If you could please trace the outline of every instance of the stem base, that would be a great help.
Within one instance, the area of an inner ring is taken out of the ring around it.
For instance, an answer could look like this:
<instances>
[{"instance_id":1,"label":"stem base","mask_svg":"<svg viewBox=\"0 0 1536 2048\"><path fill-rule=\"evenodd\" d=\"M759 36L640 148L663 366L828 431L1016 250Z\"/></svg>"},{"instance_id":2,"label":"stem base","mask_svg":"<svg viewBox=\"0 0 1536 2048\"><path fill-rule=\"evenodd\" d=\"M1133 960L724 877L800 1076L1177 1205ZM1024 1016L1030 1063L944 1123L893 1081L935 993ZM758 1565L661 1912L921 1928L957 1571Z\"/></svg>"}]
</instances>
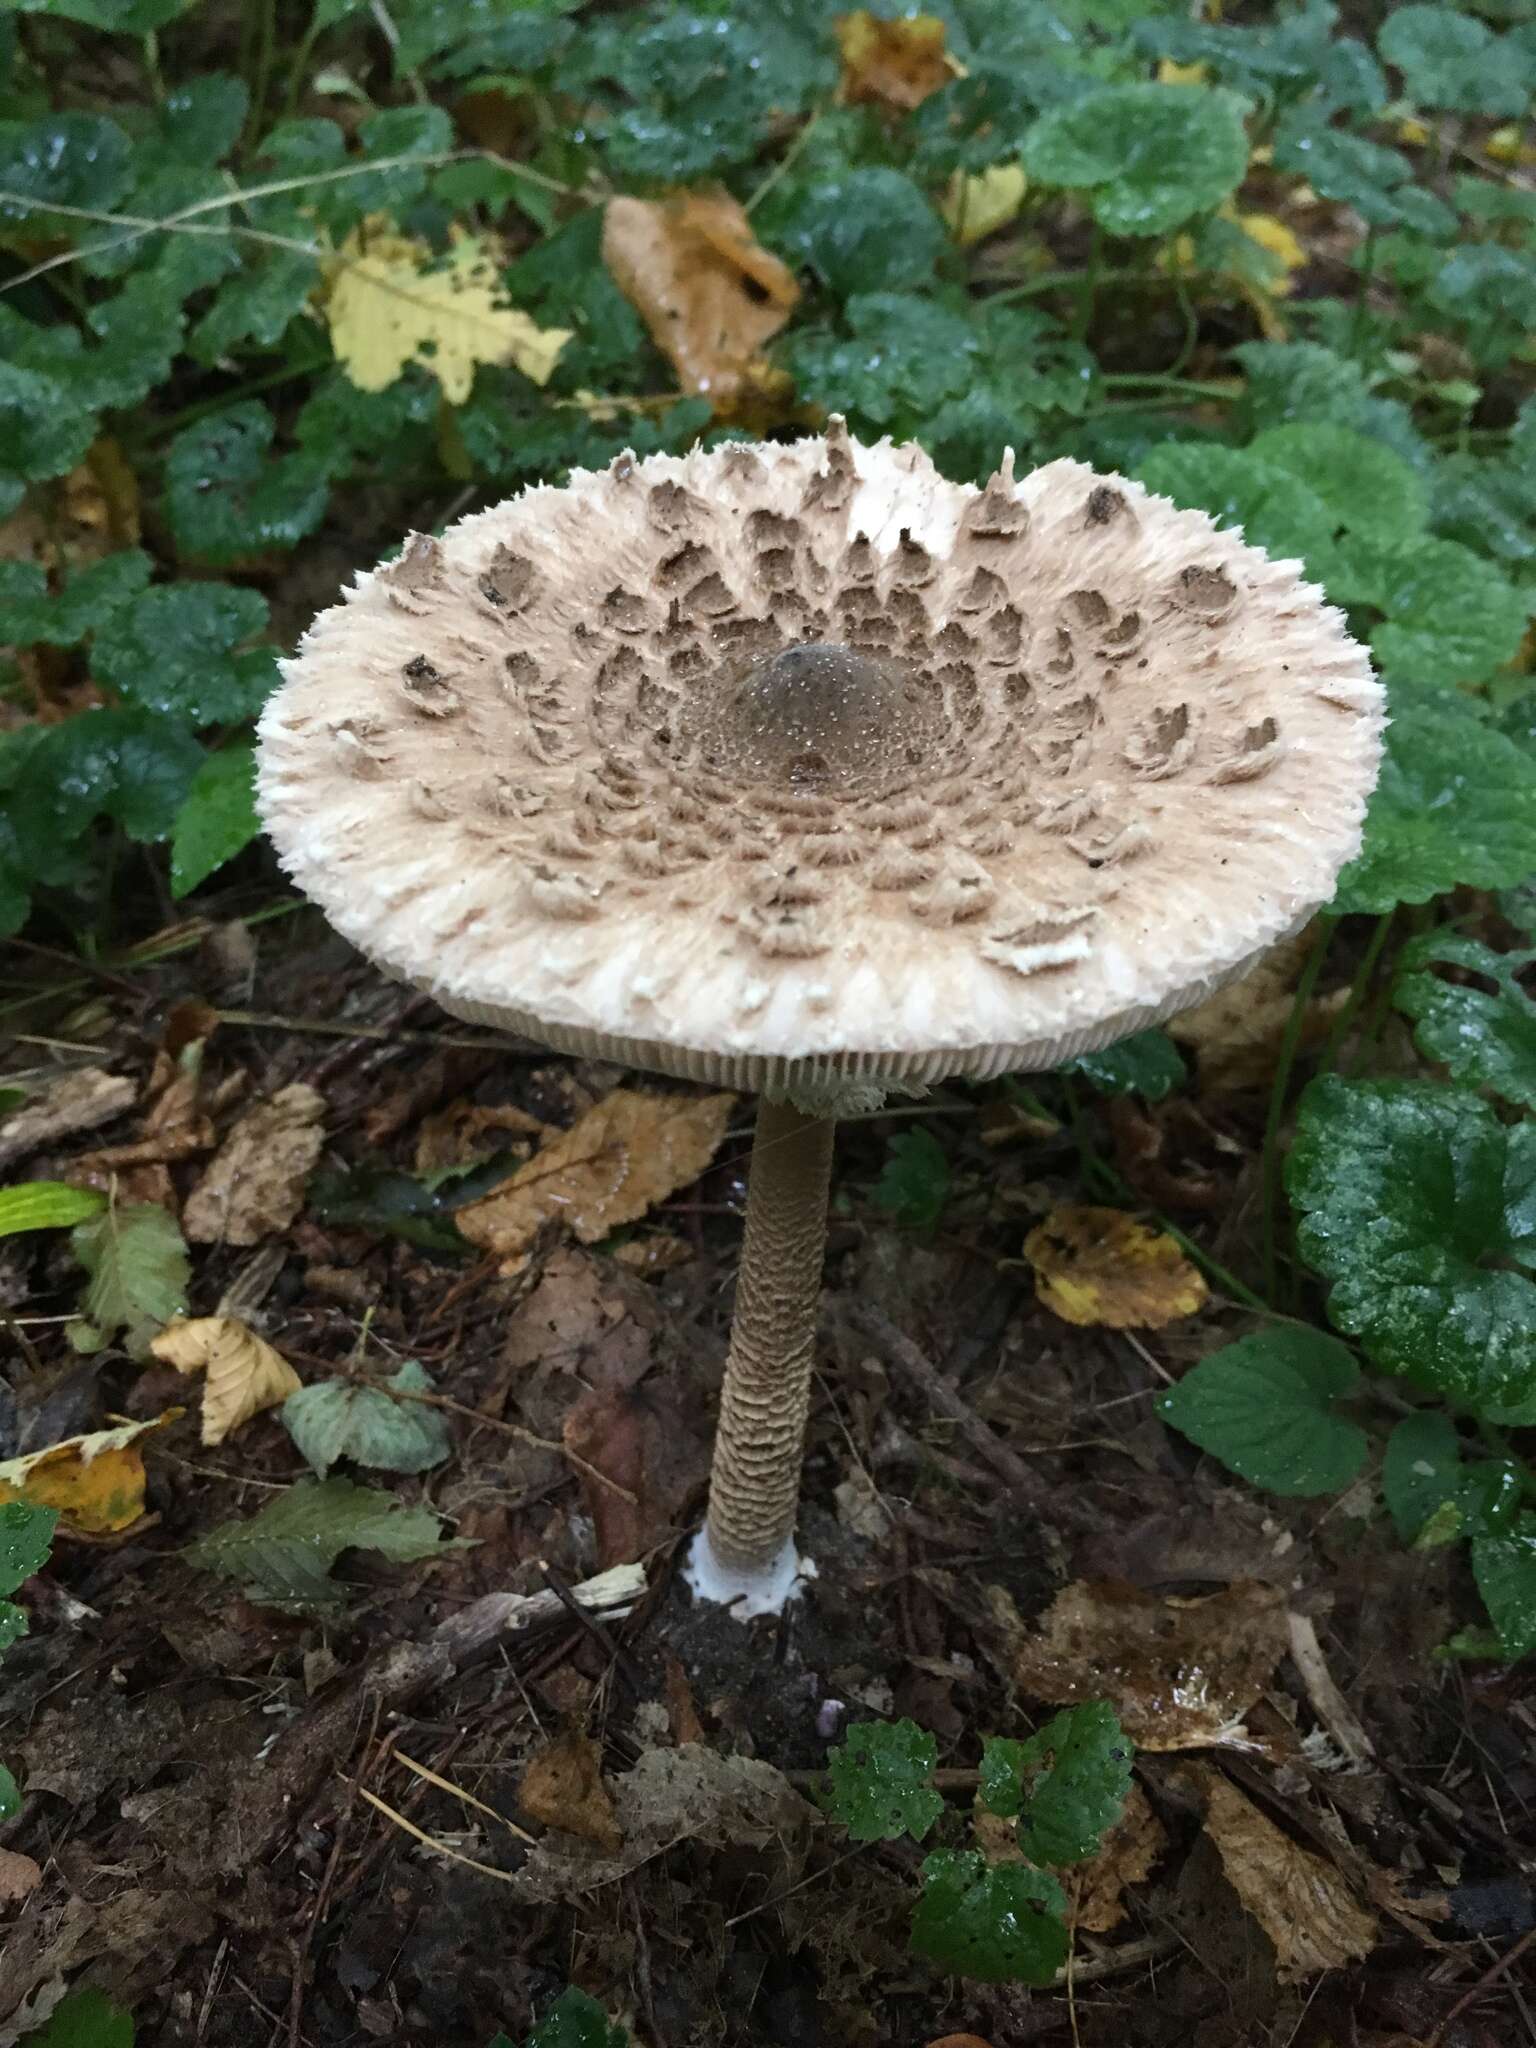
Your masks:
<instances>
[{"instance_id":1,"label":"stem base","mask_svg":"<svg viewBox=\"0 0 1536 2048\"><path fill-rule=\"evenodd\" d=\"M787 1603L799 1595L806 1581L817 1576L814 1561L799 1555L791 1539L768 1565L754 1568L726 1565L716 1556L707 1529L700 1529L690 1546L683 1578L696 1599L727 1606L733 1619L744 1622L763 1614L780 1614Z\"/></svg>"}]
</instances>

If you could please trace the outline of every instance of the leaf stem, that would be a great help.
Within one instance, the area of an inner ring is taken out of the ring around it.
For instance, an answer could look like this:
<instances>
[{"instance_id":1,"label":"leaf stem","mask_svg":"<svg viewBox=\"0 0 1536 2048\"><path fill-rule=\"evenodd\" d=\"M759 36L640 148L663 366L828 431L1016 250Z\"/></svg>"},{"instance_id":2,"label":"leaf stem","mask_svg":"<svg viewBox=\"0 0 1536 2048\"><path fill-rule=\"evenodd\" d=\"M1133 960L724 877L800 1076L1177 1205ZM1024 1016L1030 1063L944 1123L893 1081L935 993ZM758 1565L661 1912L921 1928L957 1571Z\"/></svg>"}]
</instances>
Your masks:
<instances>
[{"instance_id":1,"label":"leaf stem","mask_svg":"<svg viewBox=\"0 0 1536 2048\"><path fill-rule=\"evenodd\" d=\"M1299 1048L1307 1010L1338 921L1331 914L1321 914L1316 935L1301 972L1278 1052L1268 1105L1261 1159L1262 1195L1261 1238L1265 1294L1272 1300L1277 1296L1278 1268L1278 1222L1283 1193L1280 1135L1295 1060Z\"/></svg>"},{"instance_id":2,"label":"leaf stem","mask_svg":"<svg viewBox=\"0 0 1536 2048\"><path fill-rule=\"evenodd\" d=\"M1379 917L1358 967L1347 999L1334 1022L1319 1061L1320 1070L1326 1072L1334 1069L1343 1044L1369 990L1374 970L1386 945L1396 918L1397 906Z\"/></svg>"}]
</instances>

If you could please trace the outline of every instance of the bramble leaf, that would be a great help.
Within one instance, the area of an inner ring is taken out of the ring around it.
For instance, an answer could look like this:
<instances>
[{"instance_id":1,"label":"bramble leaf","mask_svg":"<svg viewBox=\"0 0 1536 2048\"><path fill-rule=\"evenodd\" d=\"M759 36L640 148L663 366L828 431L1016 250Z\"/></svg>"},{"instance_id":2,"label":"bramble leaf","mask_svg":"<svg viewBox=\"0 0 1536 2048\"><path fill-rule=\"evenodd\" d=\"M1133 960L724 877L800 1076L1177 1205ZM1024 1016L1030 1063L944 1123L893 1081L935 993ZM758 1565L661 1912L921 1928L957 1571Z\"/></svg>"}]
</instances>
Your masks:
<instances>
[{"instance_id":1,"label":"bramble leaf","mask_svg":"<svg viewBox=\"0 0 1536 2048\"><path fill-rule=\"evenodd\" d=\"M911 1945L914 1952L957 1974L989 1982L1018 1981L1037 1986L1049 1985L1068 1956L1070 1939L1065 1922L1066 1899L1055 1877L1022 1863L1001 1863L989 1867L980 1853L943 1851L928 1855L922 1866L923 1891L912 1922Z\"/></svg>"},{"instance_id":2,"label":"bramble leaf","mask_svg":"<svg viewBox=\"0 0 1536 2048\"><path fill-rule=\"evenodd\" d=\"M938 1759L935 1737L908 1719L892 1723L855 1723L829 1757L827 1810L846 1825L852 1839L863 1843L909 1836L922 1841L943 1811L943 1800L930 1781Z\"/></svg>"},{"instance_id":3,"label":"bramble leaf","mask_svg":"<svg viewBox=\"0 0 1536 2048\"><path fill-rule=\"evenodd\" d=\"M1285 1497L1308 1497L1339 1491L1357 1475L1367 1456L1369 1442L1363 1429L1338 1414L1335 1405L1358 1387L1359 1374L1348 1348L1319 1331L1277 1324L1207 1355L1157 1400L1159 1416L1251 1484Z\"/></svg>"}]
</instances>

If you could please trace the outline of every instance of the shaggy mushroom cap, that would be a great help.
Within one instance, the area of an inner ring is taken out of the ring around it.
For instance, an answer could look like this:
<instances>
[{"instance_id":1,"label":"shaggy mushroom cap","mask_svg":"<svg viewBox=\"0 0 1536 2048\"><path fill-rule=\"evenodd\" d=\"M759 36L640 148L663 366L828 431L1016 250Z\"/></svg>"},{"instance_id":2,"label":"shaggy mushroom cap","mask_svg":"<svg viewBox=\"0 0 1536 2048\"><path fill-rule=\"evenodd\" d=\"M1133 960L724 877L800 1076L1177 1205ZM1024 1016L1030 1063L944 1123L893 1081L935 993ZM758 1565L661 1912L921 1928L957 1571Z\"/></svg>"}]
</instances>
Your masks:
<instances>
[{"instance_id":1,"label":"shaggy mushroom cap","mask_svg":"<svg viewBox=\"0 0 1536 2048\"><path fill-rule=\"evenodd\" d=\"M421 536L317 619L262 719L259 803L284 865L349 940L460 1016L661 1071L778 1091L1048 1067L1196 1003L1325 903L1358 838L1379 755L1383 704L1366 655L1301 571L1128 481L1060 460L1015 481L1010 462L981 489L945 481L918 446L860 445L835 420L825 439L615 462Z\"/></svg>"}]
</instances>

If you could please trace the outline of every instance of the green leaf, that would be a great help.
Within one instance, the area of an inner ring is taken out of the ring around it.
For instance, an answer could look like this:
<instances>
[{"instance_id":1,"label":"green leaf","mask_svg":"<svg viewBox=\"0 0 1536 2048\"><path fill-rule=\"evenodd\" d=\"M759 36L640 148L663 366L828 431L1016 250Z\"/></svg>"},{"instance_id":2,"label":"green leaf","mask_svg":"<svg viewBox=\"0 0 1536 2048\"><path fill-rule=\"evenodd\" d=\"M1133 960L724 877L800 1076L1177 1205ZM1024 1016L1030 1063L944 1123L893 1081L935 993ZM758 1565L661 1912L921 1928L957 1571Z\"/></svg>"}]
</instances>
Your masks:
<instances>
[{"instance_id":1,"label":"green leaf","mask_svg":"<svg viewBox=\"0 0 1536 2048\"><path fill-rule=\"evenodd\" d=\"M1508 1101L1536 1109L1536 1004L1520 980L1536 960L1536 952L1502 953L1446 928L1412 940L1399 956L1392 998L1397 1008L1415 1020L1415 1041L1425 1057L1445 1065L1455 1081L1497 1092ZM1443 978L1434 969L1446 966L1494 983L1493 990Z\"/></svg>"},{"instance_id":2,"label":"green leaf","mask_svg":"<svg viewBox=\"0 0 1536 2048\"><path fill-rule=\"evenodd\" d=\"M1322 500L1337 532L1348 532L1384 545L1415 540L1428 522L1429 486L1417 470L1383 443L1341 426L1297 424L1267 429L1252 442L1250 452L1268 464L1288 471Z\"/></svg>"},{"instance_id":3,"label":"green leaf","mask_svg":"<svg viewBox=\"0 0 1536 2048\"><path fill-rule=\"evenodd\" d=\"M912 1922L912 1951L957 1974L989 1982L1018 1981L1041 1987L1050 1985L1069 1954L1070 1939L1065 1922L1066 1899L1057 1880L1047 1872L1012 1862L989 1867L980 1853L943 1851L928 1855L921 1868L923 1891Z\"/></svg>"},{"instance_id":4,"label":"green leaf","mask_svg":"<svg viewBox=\"0 0 1536 2048\"><path fill-rule=\"evenodd\" d=\"M83 458L96 436L96 420L76 404L66 386L58 379L14 362L0 361L0 474L11 472L23 479L47 478L67 472ZM0 346L11 339L0 324Z\"/></svg>"},{"instance_id":5,"label":"green leaf","mask_svg":"<svg viewBox=\"0 0 1536 2048\"><path fill-rule=\"evenodd\" d=\"M1097 1052L1085 1054L1069 1062L1060 1070L1066 1074L1081 1075L1103 1093L1114 1095L1137 1094L1148 1100L1161 1100L1187 1080L1187 1067L1177 1047L1164 1031L1152 1029L1135 1034Z\"/></svg>"},{"instance_id":6,"label":"green leaf","mask_svg":"<svg viewBox=\"0 0 1536 2048\"><path fill-rule=\"evenodd\" d=\"M1383 1458L1382 1481L1384 1498L1399 1537L1407 1544L1415 1541L1435 1513L1448 1502L1456 1500L1461 1486L1461 1442L1454 1422L1443 1411L1427 1409L1402 1418L1389 1434Z\"/></svg>"},{"instance_id":7,"label":"green leaf","mask_svg":"<svg viewBox=\"0 0 1536 2048\"><path fill-rule=\"evenodd\" d=\"M54 1510L22 1501L0 1504L0 1596L12 1594L47 1561L58 1516Z\"/></svg>"},{"instance_id":8,"label":"green leaf","mask_svg":"<svg viewBox=\"0 0 1536 2048\"><path fill-rule=\"evenodd\" d=\"M1333 524L1326 506L1313 490L1288 470L1251 452L1209 444L1169 444L1154 448L1137 469L1139 478L1149 489L1185 507L1204 509L1223 524L1241 528L1245 538L1277 557L1302 559L1315 576L1326 575L1332 560Z\"/></svg>"},{"instance_id":9,"label":"green leaf","mask_svg":"<svg viewBox=\"0 0 1536 2048\"><path fill-rule=\"evenodd\" d=\"M158 29L189 9L194 0L18 0L18 12L54 14L107 32L141 36Z\"/></svg>"},{"instance_id":10,"label":"green leaf","mask_svg":"<svg viewBox=\"0 0 1536 2048\"><path fill-rule=\"evenodd\" d=\"M44 571L34 563L0 560L0 638L18 646L41 644L72 646L102 625L119 607L138 595L148 585L152 564L143 550L128 549L105 557L67 574L59 591L50 592Z\"/></svg>"},{"instance_id":11,"label":"green leaf","mask_svg":"<svg viewBox=\"0 0 1536 2048\"><path fill-rule=\"evenodd\" d=\"M1380 56L1402 73L1407 94L1421 106L1492 115L1518 115L1526 110L1536 79L1530 62L1514 37L1500 37L1465 11L1447 6L1411 5L1390 9L1377 41Z\"/></svg>"},{"instance_id":12,"label":"green leaf","mask_svg":"<svg viewBox=\"0 0 1536 2048\"><path fill-rule=\"evenodd\" d=\"M106 1197L97 1190L70 1186L61 1182L37 1181L0 1189L0 1237L38 1229L72 1227L99 1213L106 1205Z\"/></svg>"},{"instance_id":13,"label":"green leaf","mask_svg":"<svg viewBox=\"0 0 1536 2048\"><path fill-rule=\"evenodd\" d=\"M282 1419L299 1452L320 1478L325 1478L331 1466L345 1457L369 1468L407 1473L421 1473L450 1456L453 1442L446 1421L438 1411L425 1405L398 1401L381 1389L348 1380L333 1379L309 1384L290 1396L282 1407ZM434 1384L418 1362L406 1361L387 1384L406 1393L431 1393Z\"/></svg>"},{"instance_id":14,"label":"green leaf","mask_svg":"<svg viewBox=\"0 0 1536 2048\"><path fill-rule=\"evenodd\" d=\"M289 325L304 308L321 276L317 260L298 251L268 248L222 285L208 310L192 331L188 351L203 363L215 364L245 342L272 349L280 342Z\"/></svg>"},{"instance_id":15,"label":"green leaf","mask_svg":"<svg viewBox=\"0 0 1536 2048\"><path fill-rule=\"evenodd\" d=\"M1435 266L1427 283L1430 304L1466 329L1469 349L1480 367L1501 368L1524 343L1536 318L1536 255L1487 242L1464 244Z\"/></svg>"},{"instance_id":16,"label":"green leaf","mask_svg":"<svg viewBox=\"0 0 1536 2048\"><path fill-rule=\"evenodd\" d=\"M155 841L167 836L190 783L205 756L195 739L176 723L138 712L92 709L49 727L29 731L24 774L9 796L9 817L30 872L44 882L62 878L55 872L60 858L100 815L116 820L135 841Z\"/></svg>"},{"instance_id":17,"label":"green leaf","mask_svg":"<svg viewBox=\"0 0 1536 2048\"><path fill-rule=\"evenodd\" d=\"M919 1126L894 1136L888 1143L886 1161L871 1198L901 1226L919 1230L936 1229L948 1196L951 1178L948 1157L931 1131Z\"/></svg>"},{"instance_id":18,"label":"green leaf","mask_svg":"<svg viewBox=\"0 0 1536 2048\"><path fill-rule=\"evenodd\" d=\"M938 1759L935 1737L908 1719L891 1723L866 1722L852 1725L828 1760L827 1810L846 1825L852 1839L861 1843L909 1836L920 1842L943 1812L943 1800L930 1781Z\"/></svg>"},{"instance_id":19,"label":"green leaf","mask_svg":"<svg viewBox=\"0 0 1536 2048\"><path fill-rule=\"evenodd\" d=\"M844 309L847 337L819 327L795 330L782 354L803 398L850 414L856 426L884 431L898 421L915 430L946 399L962 392L970 381L981 338L974 325L935 301L896 293L855 295Z\"/></svg>"},{"instance_id":20,"label":"green leaf","mask_svg":"<svg viewBox=\"0 0 1536 2048\"><path fill-rule=\"evenodd\" d=\"M1536 1513L1525 1511L1509 1530L1475 1536L1471 1548L1473 1572L1481 1596L1498 1635L1504 1657L1512 1661L1536 1649Z\"/></svg>"},{"instance_id":21,"label":"green leaf","mask_svg":"<svg viewBox=\"0 0 1536 2048\"><path fill-rule=\"evenodd\" d=\"M183 430L171 443L166 462L167 502L171 525L182 555L215 565L226 564L276 548L289 549L321 523L331 488L324 463L318 454L303 452L274 459L269 452L276 425L268 409L255 400L235 404Z\"/></svg>"},{"instance_id":22,"label":"green leaf","mask_svg":"<svg viewBox=\"0 0 1536 2048\"><path fill-rule=\"evenodd\" d=\"M239 643L260 632L267 622L267 602L255 591L222 583L203 582L158 586L116 614L96 637L92 655L92 671L134 704L199 726L243 720L259 710L278 680L272 651L269 646L236 653Z\"/></svg>"},{"instance_id":23,"label":"green leaf","mask_svg":"<svg viewBox=\"0 0 1536 2048\"><path fill-rule=\"evenodd\" d=\"M80 1352L95 1352L122 1332L124 1348L135 1358L146 1358L150 1339L173 1317L186 1311L191 1259L177 1221L167 1210L152 1204L116 1205L74 1229L70 1248L89 1276L82 1304L82 1319L68 1327L71 1341Z\"/></svg>"},{"instance_id":24,"label":"green leaf","mask_svg":"<svg viewBox=\"0 0 1536 2048\"><path fill-rule=\"evenodd\" d=\"M602 2006L574 1986L565 1989L528 2036L527 2048L630 2048L630 2037L624 2028L610 2021Z\"/></svg>"},{"instance_id":25,"label":"green leaf","mask_svg":"<svg viewBox=\"0 0 1536 2048\"><path fill-rule=\"evenodd\" d=\"M184 897L260 835L262 827L254 796L255 752L251 742L236 742L209 755L194 777L172 831L171 892L176 900Z\"/></svg>"},{"instance_id":26,"label":"green leaf","mask_svg":"<svg viewBox=\"0 0 1536 2048\"><path fill-rule=\"evenodd\" d=\"M299 1482L245 1521L226 1524L192 1545L186 1553L191 1562L242 1585L250 1597L266 1604L299 1608L332 1606L345 1598L345 1589L328 1575L342 1552L350 1548L371 1549L393 1562L413 1562L463 1545L442 1539L440 1519L425 1506L407 1507L398 1496L332 1477L322 1482Z\"/></svg>"},{"instance_id":27,"label":"green leaf","mask_svg":"<svg viewBox=\"0 0 1536 2048\"><path fill-rule=\"evenodd\" d=\"M1248 431L1290 423L1339 425L1389 445L1414 467L1427 473L1433 457L1404 405L1376 397L1360 364L1316 342L1252 342L1239 344L1232 352L1249 377L1240 412Z\"/></svg>"},{"instance_id":28,"label":"green leaf","mask_svg":"<svg viewBox=\"0 0 1536 2048\"><path fill-rule=\"evenodd\" d=\"M1105 1833L1120 1819L1130 1784L1133 1749L1109 1701L1094 1701L1062 1711L1023 1744L1020 1762L1024 1786L1024 1809L1019 1831L1021 1846L1034 1864L1057 1867L1082 1861L1098 1853Z\"/></svg>"},{"instance_id":29,"label":"green leaf","mask_svg":"<svg viewBox=\"0 0 1536 2048\"><path fill-rule=\"evenodd\" d=\"M1360 1337L1374 1364L1477 1408L1523 1400L1536 1392L1536 1358L1530 1339L1536 1324L1536 1284L1519 1267L1536 1264L1536 1123L1506 1128L1482 1099L1443 1085L1402 1081L1349 1081L1328 1075L1311 1083L1302 1098L1287 1179L1292 1201L1302 1213L1297 1234L1302 1255L1332 1287L1328 1314L1340 1329Z\"/></svg>"},{"instance_id":30,"label":"green leaf","mask_svg":"<svg viewBox=\"0 0 1536 2048\"><path fill-rule=\"evenodd\" d=\"M0 1822L6 1821L14 1817L20 1811L21 1801L20 1792L13 1774L7 1767L0 1765Z\"/></svg>"},{"instance_id":31,"label":"green leaf","mask_svg":"<svg viewBox=\"0 0 1536 2048\"><path fill-rule=\"evenodd\" d=\"M43 2028L26 2036L26 2048L134 2048L135 2026L131 2016L94 1987L83 1986L70 1991L53 2010Z\"/></svg>"},{"instance_id":32,"label":"green leaf","mask_svg":"<svg viewBox=\"0 0 1536 2048\"><path fill-rule=\"evenodd\" d=\"M835 296L897 292L929 280L946 241L945 230L919 187L900 172L883 166L852 170L804 190L791 211L761 224L765 238L792 262L807 265Z\"/></svg>"},{"instance_id":33,"label":"green leaf","mask_svg":"<svg viewBox=\"0 0 1536 2048\"><path fill-rule=\"evenodd\" d=\"M1357 1475L1369 1451L1365 1431L1336 1412L1336 1403L1356 1391L1360 1377L1348 1348L1318 1331L1279 1324L1209 1354L1156 1402L1160 1417L1251 1484L1285 1497L1309 1497L1339 1491Z\"/></svg>"},{"instance_id":34,"label":"green leaf","mask_svg":"<svg viewBox=\"0 0 1536 2048\"><path fill-rule=\"evenodd\" d=\"M1221 89L1126 84L1109 86L1045 113L1024 138L1020 157L1029 176L1049 185L1086 189L1093 216L1110 233L1128 236L1163 236L1197 213L1213 210L1242 181L1248 154L1241 99Z\"/></svg>"},{"instance_id":35,"label":"green leaf","mask_svg":"<svg viewBox=\"0 0 1536 2048\"><path fill-rule=\"evenodd\" d=\"M1460 884L1491 889L1513 887L1536 870L1536 767L1518 746L1480 718L1469 699L1433 688L1416 690L1396 680L1389 687L1390 721L1380 779L1369 804L1361 854L1343 871L1332 908L1337 913L1384 913L1400 902L1421 903Z\"/></svg>"},{"instance_id":36,"label":"green leaf","mask_svg":"<svg viewBox=\"0 0 1536 2048\"><path fill-rule=\"evenodd\" d=\"M1407 225L1419 233L1443 239L1455 234L1457 216L1433 194L1413 182L1413 166L1402 153L1330 125L1311 106L1295 109L1279 124L1273 145L1276 168L1304 177L1323 198L1353 207L1372 227Z\"/></svg>"},{"instance_id":37,"label":"green leaf","mask_svg":"<svg viewBox=\"0 0 1536 2048\"><path fill-rule=\"evenodd\" d=\"M452 1221L453 1211L506 1178L515 1162L504 1155L448 1183L430 1185L399 1170L376 1165L364 1165L340 1172L321 1172L312 1179L308 1193L308 1209L320 1221L341 1227L379 1231L430 1252L464 1252L468 1247Z\"/></svg>"},{"instance_id":38,"label":"green leaf","mask_svg":"<svg viewBox=\"0 0 1536 2048\"><path fill-rule=\"evenodd\" d=\"M117 123L101 115L81 112L49 113L33 121L0 120L0 207L0 223L30 221L36 226L52 204L100 211L112 209L130 183L132 151L128 137ZM81 222L58 215L47 223L50 232L78 240Z\"/></svg>"},{"instance_id":39,"label":"green leaf","mask_svg":"<svg viewBox=\"0 0 1536 2048\"><path fill-rule=\"evenodd\" d=\"M232 151L242 134L249 111L250 97L244 81L230 73L206 71L171 88L158 108L158 151L179 161L202 169L219 163Z\"/></svg>"}]
</instances>

